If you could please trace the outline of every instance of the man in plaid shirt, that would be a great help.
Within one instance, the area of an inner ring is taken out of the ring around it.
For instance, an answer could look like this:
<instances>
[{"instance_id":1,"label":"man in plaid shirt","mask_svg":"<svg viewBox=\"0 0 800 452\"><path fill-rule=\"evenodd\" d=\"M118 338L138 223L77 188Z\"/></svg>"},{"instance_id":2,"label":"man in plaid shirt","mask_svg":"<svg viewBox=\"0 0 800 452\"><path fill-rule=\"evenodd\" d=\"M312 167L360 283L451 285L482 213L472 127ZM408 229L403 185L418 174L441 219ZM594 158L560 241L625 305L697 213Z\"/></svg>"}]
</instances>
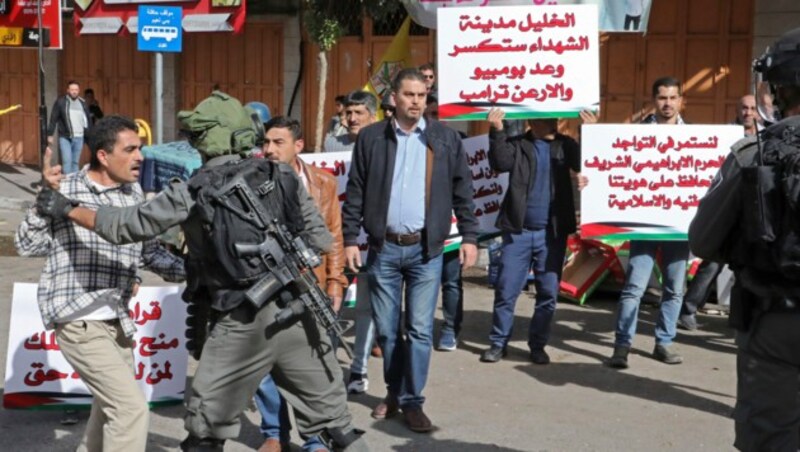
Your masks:
<instances>
[{"instance_id":1,"label":"man in plaid shirt","mask_svg":"<svg viewBox=\"0 0 800 452\"><path fill-rule=\"evenodd\" d=\"M133 345L134 324L128 313L128 304L140 285L139 267L146 267L169 281L182 281L185 277L183 260L169 253L154 240L124 245L111 244L93 232L64 220L53 220L39 215L34 206L16 231L15 244L21 256L48 256L39 282L38 303L46 328L55 328L57 341L63 354L89 388L94 398L90 418L79 450L145 451L148 427L148 406L134 376ZM141 144L136 124L128 118L109 116L98 122L89 139L91 162L89 167L62 178L60 165L49 169L50 153L46 153L44 175L47 183L78 204L95 210L101 206L127 207L144 202L142 190L137 182L142 161Z\"/></svg>"}]
</instances>

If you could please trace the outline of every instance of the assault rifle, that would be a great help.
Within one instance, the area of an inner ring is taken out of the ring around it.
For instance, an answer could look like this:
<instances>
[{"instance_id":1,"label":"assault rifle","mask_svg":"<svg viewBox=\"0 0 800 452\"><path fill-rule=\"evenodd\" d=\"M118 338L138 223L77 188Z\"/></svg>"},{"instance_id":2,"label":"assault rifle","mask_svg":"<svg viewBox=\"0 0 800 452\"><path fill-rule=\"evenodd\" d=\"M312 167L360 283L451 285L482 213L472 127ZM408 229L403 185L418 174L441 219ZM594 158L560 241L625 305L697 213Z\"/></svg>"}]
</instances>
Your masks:
<instances>
[{"instance_id":1,"label":"assault rifle","mask_svg":"<svg viewBox=\"0 0 800 452\"><path fill-rule=\"evenodd\" d=\"M276 219L269 220L262 206L249 187L242 180L233 184L231 189L237 191L240 199L247 206L251 219L266 231L266 238L261 244L235 244L235 251L239 257L259 256L269 272L245 292L245 298L257 308L261 307L264 303L281 290L288 290L292 296L286 307L276 314L275 319L278 324L284 324L307 310L312 313L317 323L331 335L335 336L352 360L353 354L349 346L343 339L344 330L338 321L335 313L331 307L331 301L327 294L319 287L317 278L312 269L321 264L321 258L314 250L308 247L300 236L292 236L288 229ZM268 197L275 186L260 188Z\"/></svg>"}]
</instances>

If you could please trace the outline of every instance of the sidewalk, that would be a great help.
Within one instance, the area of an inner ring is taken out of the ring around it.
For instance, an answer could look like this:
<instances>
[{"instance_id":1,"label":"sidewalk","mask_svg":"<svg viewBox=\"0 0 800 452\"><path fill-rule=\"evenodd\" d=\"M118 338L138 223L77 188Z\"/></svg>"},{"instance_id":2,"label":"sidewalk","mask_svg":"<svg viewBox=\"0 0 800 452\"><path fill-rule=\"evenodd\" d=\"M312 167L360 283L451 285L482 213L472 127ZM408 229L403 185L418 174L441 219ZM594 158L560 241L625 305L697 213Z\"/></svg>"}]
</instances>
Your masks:
<instances>
[{"instance_id":1,"label":"sidewalk","mask_svg":"<svg viewBox=\"0 0 800 452\"><path fill-rule=\"evenodd\" d=\"M17 226L24 218L25 210L33 204L36 194L36 186L40 179L40 173L37 168L18 165L11 165L0 162L0 256L16 256L13 245L13 236Z\"/></svg>"},{"instance_id":2,"label":"sidewalk","mask_svg":"<svg viewBox=\"0 0 800 452\"><path fill-rule=\"evenodd\" d=\"M430 434L416 434L404 427L401 416L377 422L368 414L385 394L380 359L369 359L369 392L349 397L349 405L356 426L367 430L366 436L374 452L463 451L469 452L590 451L732 451L733 422L729 417L735 398L735 347L725 317L700 315L703 330L690 333L679 331L676 345L686 361L680 366L668 366L651 358L656 308L643 306L631 358L631 369L617 371L605 365L612 349L616 301L613 297L595 296L583 306L560 302L548 351L553 361L548 367L530 364L525 337L534 302L529 294L521 295L516 312L514 333L507 358L496 364L479 363L479 354L486 348L492 313L492 291L485 287L485 271L472 269L464 276L465 314L459 349L453 352L433 352L425 408L438 429ZM0 409L0 432L5 451L74 450L86 425L87 412L79 412L80 424L62 427L60 411L25 411ZM12 283L37 281L44 260L0 257L0 297L0 363L5 363ZM176 451L185 434L182 417L185 408L176 406L153 410L147 450ZM261 445L257 414L252 408L245 411L241 436L226 443L227 452L251 451ZM158 277L145 272L145 285L163 284ZM300 438L293 430L293 452L299 452ZM193 376L196 363L190 360L189 377ZM437 312L437 328L441 323L441 312ZM352 331L345 338L352 343Z\"/></svg>"}]
</instances>

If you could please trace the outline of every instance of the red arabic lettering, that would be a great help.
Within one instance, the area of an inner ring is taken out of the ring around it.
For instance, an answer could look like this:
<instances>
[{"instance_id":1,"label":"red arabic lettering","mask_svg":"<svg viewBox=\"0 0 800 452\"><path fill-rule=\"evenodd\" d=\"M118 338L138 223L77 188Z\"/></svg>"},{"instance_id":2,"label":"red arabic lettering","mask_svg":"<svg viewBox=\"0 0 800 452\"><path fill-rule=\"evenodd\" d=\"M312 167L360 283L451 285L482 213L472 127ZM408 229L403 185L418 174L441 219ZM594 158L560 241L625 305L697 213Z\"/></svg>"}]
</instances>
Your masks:
<instances>
[{"instance_id":1,"label":"red arabic lettering","mask_svg":"<svg viewBox=\"0 0 800 452\"><path fill-rule=\"evenodd\" d=\"M55 381L61 379L66 379L70 377L70 374L60 372L54 369L44 370L44 364L39 362L35 362L30 365L33 369L37 369L35 372L33 371L27 373L23 380L26 386L39 386L48 381Z\"/></svg>"},{"instance_id":2,"label":"red arabic lettering","mask_svg":"<svg viewBox=\"0 0 800 452\"><path fill-rule=\"evenodd\" d=\"M159 301L154 300L149 303L152 308L151 312L148 312L140 308L140 303L136 301L133 310L129 311L129 315L136 325L142 325L151 320L157 320L161 319L162 312Z\"/></svg>"},{"instance_id":3,"label":"red arabic lettering","mask_svg":"<svg viewBox=\"0 0 800 452\"><path fill-rule=\"evenodd\" d=\"M677 206L684 210L688 210L699 205L699 199L696 194L692 194L685 197L681 195L675 197L671 197L665 194L651 194L647 195L639 194L635 194L626 199L622 199L615 194L608 195L608 207L617 209L623 211L629 208L658 208L664 210L670 210L673 206Z\"/></svg>"},{"instance_id":4,"label":"red arabic lettering","mask_svg":"<svg viewBox=\"0 0 800 452\"><path fill-rule=\"evenodd\" d=\"M501 43L492 43L492 38L488 38L475 45L470 45L462 46L454 45L452 52L448 53L449 56L454 57L463 53L484 53L507 52L525 52L528 48L528 44L513 44L513 40L509 38L505 38L501 40Z\"/></svg>"},{"instance_id":5,"label":"red arabic lettering","mask_svg":"<svg viewBox=\"0 0 800 452\"><path fill-rule=\"evenodd\" d=\"M520 21L519 30L522 32L534 31L535 32L540 32L547 28L569 28L575 26L575 17L573 13L566 13L563 19L558 18L558 13L551 13L549 19L547 13L543 13L541 21L534 22L530 13L527 16L525 21Z\"/></svg>"},{"instance_id":6,"label":"red arabic lettering","mask_svg":"<svg viewBox=\"0 0 800 452\"><path fill-rule=\"evenodd\" d=\"M56 341L55 331L48 333L45 331L42 332L33 334L30 338L26 339L23 345L24 348L30 350L43 350L56 351L60 349Z\"/></svg>"},{"instance_id":7,"label":"red arabic lettering","mask_svg":"<svg viewBox=\"0 0 800 452\"><path fill-rule=\"evenodd\" d=\"M142 337L139 341L139 352L140 356L147 357L155 355L158 350L163 350L178 347L179 343L178 339L174 338L168 342L164 342L165 334L161 333L157 337L163 341L161 343L157 343L155 337Z\"/></svg>"},{"instance_id":8,"label":"red arabic lettering","mask_svg":"<svg viewBox=\"0 0 800 452\"><path fill-rule=\"evenodd\" d=\"M501 84L494 88L490 84L484 89L474 92L470 92L460 91L459 96L463 101L470 102L481 100L485 102L496 103L500 100L510 99L513 103L522 103L528 100L539 102L543 102L549 99L557 99L567 102L571 100L574 93L572 88L567 87L562 83L547 84L539 88L530 88L526 89L518 85L514 86L512 93L509 89L509 85L505 84Z\"/></svg>"},{"instance_id":9,"label":"red arabic lettering","mask_svg":"<svg viewBox=\"0 0 800 452\"><path fill-rule=\"evenodd\" d=\"M542 37L538 37L536 41L528 46L528 50L530 53L539 52L554 52L558 55L561 55L565 52L590 50L589 37L584 35L577 38L571 36L564 41L560 40L555 41L551 38L545 43Z\"/></svg>"}]
</instances>

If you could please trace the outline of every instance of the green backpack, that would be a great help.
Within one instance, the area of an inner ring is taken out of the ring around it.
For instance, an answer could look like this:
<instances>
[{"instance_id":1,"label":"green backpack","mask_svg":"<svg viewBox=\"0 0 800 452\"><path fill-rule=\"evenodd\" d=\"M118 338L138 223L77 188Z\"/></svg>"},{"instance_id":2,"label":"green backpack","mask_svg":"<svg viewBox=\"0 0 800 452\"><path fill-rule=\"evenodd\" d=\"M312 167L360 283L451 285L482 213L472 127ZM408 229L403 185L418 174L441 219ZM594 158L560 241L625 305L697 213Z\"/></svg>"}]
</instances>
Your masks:
<instances>
[{"instance_id":1,"label":"green backpack","mask_svg":"<svg viewBox=\"0 0 800 452\"><path fill-rule=\"evenodd\" d=\"M177 114L182 130L188 132L191 145L201 153L206 159L229 154L245 154L262 144L264 134L263 127L255 111L242 105L237 99L220 91L213 91L211 96L202 101L191 111L182 111Z\"/></svg>"}]
</instances>

